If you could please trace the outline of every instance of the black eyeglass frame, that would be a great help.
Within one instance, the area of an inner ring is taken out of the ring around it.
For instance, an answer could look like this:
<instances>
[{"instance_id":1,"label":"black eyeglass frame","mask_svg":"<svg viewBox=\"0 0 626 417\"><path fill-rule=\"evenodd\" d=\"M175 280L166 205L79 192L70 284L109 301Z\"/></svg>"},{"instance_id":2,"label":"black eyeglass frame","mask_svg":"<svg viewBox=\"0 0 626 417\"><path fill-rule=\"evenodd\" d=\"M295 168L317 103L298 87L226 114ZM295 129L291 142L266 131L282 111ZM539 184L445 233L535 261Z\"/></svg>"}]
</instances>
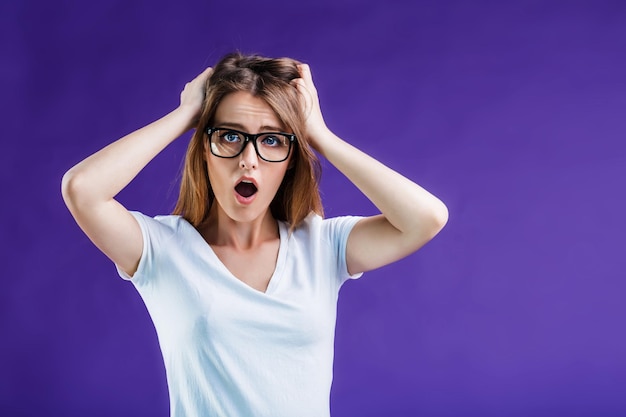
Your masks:
<instances>
[{"instance_id":1,"label":"black eyeglass frame","mask_svg":"<svg viewBox=\"0 0 626 417\"><path fill-rule=\"evenodd\" d=\"M254 148L257 156L261 159L267 162L275 162L277 163L282 162L288 159L292 149L293 143L297 141L296 135L284 132L263 132L256 134L251 134L234 129L218 127L206 127L205 131L211 152L214 156L222 158L234 158L240 155L245 149L249 141L252 142ZM241 134L245 139L240 151L236 155L228 156L218 155L214 153L210 142L212 134L218 130L222 130ZM269 160L263 157L259 152L257 145L257 138L268 134L281 135L288 138L289 142L289 146L287 154L284 159L278 160Z\"/></svg>"}]
</instances>

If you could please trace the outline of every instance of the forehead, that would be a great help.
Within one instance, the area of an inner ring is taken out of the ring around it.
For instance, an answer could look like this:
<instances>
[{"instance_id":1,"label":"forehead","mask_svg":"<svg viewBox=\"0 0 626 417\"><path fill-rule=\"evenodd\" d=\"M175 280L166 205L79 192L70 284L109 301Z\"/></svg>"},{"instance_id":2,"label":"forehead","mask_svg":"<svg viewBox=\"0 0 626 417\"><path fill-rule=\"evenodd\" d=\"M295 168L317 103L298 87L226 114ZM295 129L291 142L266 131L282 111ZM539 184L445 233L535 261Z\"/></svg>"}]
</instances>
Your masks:
<instances>
[{"instance_id":1,"label":"forehead","mask_svg":"<svg viewBox=\"0 0 626 417\"><path fill-rule=\"evenodd\" d=\"M238 127L250 133L255 133L263 130L274 129L284 130L284 126L275 112L266 101L247 92L242 91L229 94L222 99L216 111L215 118L215 125L236 128Z\"/></svg>"}]
</instances>

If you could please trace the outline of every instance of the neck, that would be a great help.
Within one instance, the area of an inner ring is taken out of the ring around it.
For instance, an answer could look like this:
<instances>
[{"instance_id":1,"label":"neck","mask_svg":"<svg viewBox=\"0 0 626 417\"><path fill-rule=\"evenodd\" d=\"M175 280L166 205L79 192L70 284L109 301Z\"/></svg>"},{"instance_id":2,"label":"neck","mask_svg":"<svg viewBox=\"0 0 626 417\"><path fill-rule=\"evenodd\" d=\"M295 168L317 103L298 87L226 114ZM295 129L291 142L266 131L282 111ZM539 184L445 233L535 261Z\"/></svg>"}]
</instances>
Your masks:
<instances>
[{"instance_id":1,"label":"neck","mask_svg":"<svg viewBox=\"0 0 626 417\"><path fill-rule=\"evenodd\" d=\"M229 246L235 249L242 250L248 250L259 246L263 243L279 237L278 224L272 215L269 209L262 215L252 221L246 222L239 222L230 218L216 203L212 208L208 223L203 229L202 233L209 244L217 246Z\"/></svg>"}]
</instances>

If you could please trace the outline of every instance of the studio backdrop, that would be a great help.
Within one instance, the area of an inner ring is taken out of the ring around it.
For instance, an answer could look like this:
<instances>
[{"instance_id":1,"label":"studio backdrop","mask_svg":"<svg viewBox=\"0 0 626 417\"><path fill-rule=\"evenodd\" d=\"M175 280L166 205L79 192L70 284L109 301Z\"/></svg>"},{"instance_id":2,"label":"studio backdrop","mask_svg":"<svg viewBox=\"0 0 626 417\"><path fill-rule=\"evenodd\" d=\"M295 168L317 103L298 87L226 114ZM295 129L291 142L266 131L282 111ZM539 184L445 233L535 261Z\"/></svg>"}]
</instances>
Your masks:
<instances>
[{"instance_id":1,"label":"studio backdrop","mask_svg":"<svg viewBox=\"0 0 626 417\"><path fill-rule=\"evenodd\" d=\"M63 173L80 160L118 138L175 109L184 84L229 51L292 57L310 64L327 124L341 137L428 189L447 204L451 217L443 232L414 255L345 284L340 293L331 407L333 416L626 416L626 274L626 167L626 3L619 1L356 1L113 1L84 2L27 0L0 4L0 69L2 124L0 163L2 187L2 290L0 294L0 410L1 416L168 416L168 401L164 370L154 327L135 288L118 277L113 265L84 236L63 204L59 187ZM118 198L127 208L151 215L171 213L176 200L181 164L189 133L162 152ZM322 194L327 216L375 214L376 210L336 169L324 162Z\"/></svg>"}]
</instances>

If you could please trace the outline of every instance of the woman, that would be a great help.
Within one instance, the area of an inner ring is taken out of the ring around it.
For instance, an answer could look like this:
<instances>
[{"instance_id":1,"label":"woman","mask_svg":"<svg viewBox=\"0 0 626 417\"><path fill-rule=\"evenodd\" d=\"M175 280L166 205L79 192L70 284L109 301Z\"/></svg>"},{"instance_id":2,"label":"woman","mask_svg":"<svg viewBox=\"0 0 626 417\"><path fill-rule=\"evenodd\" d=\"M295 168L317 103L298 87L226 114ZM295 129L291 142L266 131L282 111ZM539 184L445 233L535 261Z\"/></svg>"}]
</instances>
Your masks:
<instances>
[{"instance_id":1,"label":"woman","mask_svg":"<svg viewBox=\"0 0 626 417\"><path fill-rule=\"evenodd\" d=\"M417 250L439 232L448 219L445 205L427 191L338 138L325 126L309 67L296 61L230 54L186 85L181 95L180 106L162 118L114 142L70 169L63 178L63 196L70 211L87 236L115 263L121 276L132 281L141 295L155 324L166 367L172 416L329 416L336 305L339 288L345 280L395 261ZM179 199L173 215L152 218L126 209L114 198L148 162L176 138L191 128L196 129L187 152ZM317 161L311 147L347 176L382 212L374 217L341 217L323 220L317 180Z\"/></svg>"}]
</instances>

